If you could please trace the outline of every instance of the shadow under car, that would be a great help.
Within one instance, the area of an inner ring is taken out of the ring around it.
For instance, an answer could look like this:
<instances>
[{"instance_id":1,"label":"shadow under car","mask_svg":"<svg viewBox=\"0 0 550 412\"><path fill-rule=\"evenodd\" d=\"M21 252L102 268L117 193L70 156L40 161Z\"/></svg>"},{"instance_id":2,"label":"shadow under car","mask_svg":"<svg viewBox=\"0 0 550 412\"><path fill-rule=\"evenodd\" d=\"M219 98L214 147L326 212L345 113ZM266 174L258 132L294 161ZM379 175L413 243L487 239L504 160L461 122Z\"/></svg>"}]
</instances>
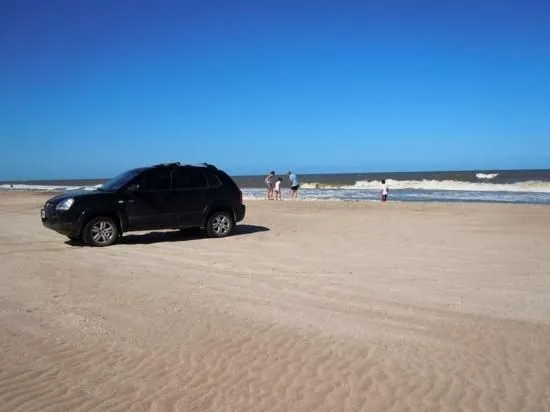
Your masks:
<instances>
[{"instance_id":1,"label":"shadow under car","mask_svg":"<svg viewBox=\"0 0 550 412\"><path fill-rule=\"evenodd\" d=\"M130 233L123 236L114 244L125 245L149 244L167 242L177 242L202 239L208 237L203 230L198 229L190 229L163 231L152 231L147 233L139 234ZM254 233L269 231L269 228L262 226L242 224L236 226L232 234L227 237L255 234ZM84 245L82 241L69 240L65 243L72 246L82 246Z\"/></svg>"}]
</instances>

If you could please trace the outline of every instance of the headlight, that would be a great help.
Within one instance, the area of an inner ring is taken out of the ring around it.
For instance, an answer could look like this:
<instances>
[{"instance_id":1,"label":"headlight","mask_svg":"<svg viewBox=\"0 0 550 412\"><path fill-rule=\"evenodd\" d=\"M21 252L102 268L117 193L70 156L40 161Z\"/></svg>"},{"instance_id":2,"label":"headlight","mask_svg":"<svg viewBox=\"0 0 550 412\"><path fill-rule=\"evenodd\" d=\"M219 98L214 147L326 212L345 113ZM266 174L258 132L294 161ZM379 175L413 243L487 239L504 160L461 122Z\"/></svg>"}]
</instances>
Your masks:
<instances>
[{"instance_id":1,"label":"headlight","mask_svg":"<svg viewBox=\"0 0 550 412\"><path fill-rule=\"evenodd\" d=\"M74 201L74 199L73 198L69 198L59 202L56 206L56 210L67 210L73 205Z\"/></svg>"}]
</instances>

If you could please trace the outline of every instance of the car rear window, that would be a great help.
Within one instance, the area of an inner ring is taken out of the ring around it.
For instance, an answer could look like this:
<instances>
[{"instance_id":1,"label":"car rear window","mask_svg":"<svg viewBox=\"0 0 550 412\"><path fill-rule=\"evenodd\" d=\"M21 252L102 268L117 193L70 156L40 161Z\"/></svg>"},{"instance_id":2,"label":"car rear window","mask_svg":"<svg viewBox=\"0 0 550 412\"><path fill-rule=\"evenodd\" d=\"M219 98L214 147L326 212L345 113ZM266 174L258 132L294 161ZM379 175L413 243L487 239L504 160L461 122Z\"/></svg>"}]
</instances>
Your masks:
<instances>
[{"instance_id":1,"label":"car rear window","mask_svg":"<svg viewBox=\"0 0 550 412\"><path fill-rule=\"evenodd\" d=\"M207 180L208 178L208 183L210 187L218 187L222 186L222 182L218 176L217 175L217 174L209 170L206 172Z\"/></svg>"},{"instance_id":2,"label":"car rear window","mask_svg":"<svg viewBox=\"0 0 550 412\"><path fill-rule=\"evenodd\" d=\"M235 182L228 174L221 170L218 170L216 174L223 184L227 186L232 187L235 189L239 189L238 185Z\"/></svg>"}]
</instances>

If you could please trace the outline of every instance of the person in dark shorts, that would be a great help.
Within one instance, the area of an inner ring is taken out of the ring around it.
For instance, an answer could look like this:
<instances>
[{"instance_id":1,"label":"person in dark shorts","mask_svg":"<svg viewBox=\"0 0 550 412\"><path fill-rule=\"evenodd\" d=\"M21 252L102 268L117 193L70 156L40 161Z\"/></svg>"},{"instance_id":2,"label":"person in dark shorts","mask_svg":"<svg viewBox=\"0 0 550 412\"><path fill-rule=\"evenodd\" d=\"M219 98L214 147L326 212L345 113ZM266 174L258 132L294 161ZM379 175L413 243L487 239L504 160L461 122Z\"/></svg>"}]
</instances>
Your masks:
<instances>
[{"instance_id":1,"label":"person in dark shorts","mask_svg":"<svg viewBox=\"0 0 550 412\"><path fill-rule=\"evenodd\" d=\"M288 173L290 182L291 184L291 199L296 199L297 197L297 193L300 186L299 181L295 173L294 173L290 171Z\"/></svg>"},{"instance_id":2,"label":"person in dark shorts","mask_svg":"<svg viewBox=\"0 0 550 412\"><path fill-rule=\"evenodd\" d=\"M387 200L389 191L388 189L388 185L387 185L385 180L383 179L381 182L381 198L382 202L385 202Z\"/></svg>"}]
</instances>

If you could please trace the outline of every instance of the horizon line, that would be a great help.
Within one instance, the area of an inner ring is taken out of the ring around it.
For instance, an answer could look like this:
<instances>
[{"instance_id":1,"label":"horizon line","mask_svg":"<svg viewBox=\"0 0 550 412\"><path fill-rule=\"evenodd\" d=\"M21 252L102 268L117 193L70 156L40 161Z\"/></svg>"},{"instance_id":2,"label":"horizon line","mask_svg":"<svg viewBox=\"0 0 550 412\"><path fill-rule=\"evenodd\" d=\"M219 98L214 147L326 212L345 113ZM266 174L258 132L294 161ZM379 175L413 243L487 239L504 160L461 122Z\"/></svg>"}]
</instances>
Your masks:
<instances>
[{"instance_id":1,"label":"horizon line","mask_svg":"<svg viewBox=\"0 0 550 412\"><path fill-rule=\"evenodd\" d=\"M511 169L461 169L435 170L431 169L423 170L395 171L371 171L325 172L297 172L297 174L301 176L316 175L348 175L359 174L382 175L405 174L409 173L413 174L424 173L481 173L488 172L492 173L505 172L541 172L550 171L550 168L532 168L518 169L515 168ZM78 180L108 180L115 176L109 177L78 177L56 178L45 179L43 178L18 179L4 180L0 180L0 184L4 184L33 181L36 182ZM257 174L235 174L227 173L232 177L238 178L253 177L260 177L267 173ZM283 173L286 174L287 170Z\"/></svg>"}]
</instances>

